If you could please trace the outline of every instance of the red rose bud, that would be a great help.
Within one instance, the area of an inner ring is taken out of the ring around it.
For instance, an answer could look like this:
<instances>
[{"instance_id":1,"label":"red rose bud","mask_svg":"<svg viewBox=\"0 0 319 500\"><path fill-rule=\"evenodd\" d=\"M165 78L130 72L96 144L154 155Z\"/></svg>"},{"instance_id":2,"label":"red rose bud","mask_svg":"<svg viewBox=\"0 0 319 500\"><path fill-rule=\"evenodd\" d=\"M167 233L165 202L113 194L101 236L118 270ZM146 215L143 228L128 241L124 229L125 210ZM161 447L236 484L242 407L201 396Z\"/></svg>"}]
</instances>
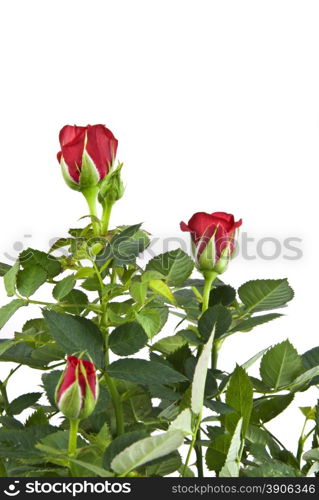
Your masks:
<instances>
[{"instance_id":1,"label":"red rose bud","mask_svg":"<svg viewBox=\"0 0 319 500\"><path fill-rule=\"evenodd\" d=\"M59 139L62 150L56 155L61 166L64 179L71 188L79 191L96 186L108 173L114 161L116 154L118 142L110 130L103 125L96 125L83 127L66 125L60 130Z\"/></svg>"},{"instance_id":2,"label":"red rose bud","mask_svg":"<svg viewBox=\"0 0 319 500\"><path fill-rule=\"evenodd\" d=\"M202 212L198 212L193 215L187 224L181 222L180 226L182 231L191 232L193 250L197 266L200 271L213 271L219 274L223 273L226 269L229 261L235 249L235 239L236 229L242 224L242 220L235 222L233 215L222 212L217 212L210 214Z\"/></svg>"},{"instance_id":3,"label":"red rose bud","mask_svg":"<svg viewBox=\"0 0 319 500\"><path fill-rule=\"evenodd\" d=\"M73 356L67 356L67 365L61 377L57 387L55 397L57 406L64 415L71 420L76 419L83 419L89 416L95 408L98 396L98 385L96 371L93 363L89 361L77 358Z\"/></svg>"}]
</instances>

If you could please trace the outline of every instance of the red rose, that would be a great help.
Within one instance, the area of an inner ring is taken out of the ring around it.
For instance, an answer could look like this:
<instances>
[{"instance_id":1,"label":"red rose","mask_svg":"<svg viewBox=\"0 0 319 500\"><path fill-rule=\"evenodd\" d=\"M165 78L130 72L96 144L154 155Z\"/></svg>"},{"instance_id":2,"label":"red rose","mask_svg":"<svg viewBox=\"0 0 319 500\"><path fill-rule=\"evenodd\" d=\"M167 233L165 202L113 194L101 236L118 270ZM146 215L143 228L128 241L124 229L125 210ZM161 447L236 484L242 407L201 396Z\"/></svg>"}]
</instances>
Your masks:
<instances>
[{"instance_id":1,"label":"red rose","mask_svg":"<svg viewBox=\"0 0 319 500\"><path fill-rule=\"evenodd\" d=\"M242 224L242 220L235 222L233 215L222 212L217 212L210 214L203 212L198 212L193 215L187 224L181 222L180 226L182 231L190 232L191 234L196 262L199 269L203 271L214 271L221 273L225 271L229 260L234 251L236 229Z\"/></svg>"},{"instance_id":2,"label":"red rose","mask_svg":"<svg viewBox=\"0 0 319 500\"><path fill-rule=\"evenodd\" d=\"M91 187L95 185L107 175L116 155L118 142L111 131L103 125L96 125L83 127L66 125L60 131L59 138L61 149L57 156L62 168L63 174L68 185L75 189Z\"/></svg>"},{"instance_id":3,"label":"red rose","mask_svg":"<svg viewBox=\"0 0 319 500\"><path fill-rule=\"evenodd\" d=\"M70 419L86 418L94 409L98 395L98 388L96 371L93 363L89 361L77 358L73 356L67 356L67 365L61 377L56 390L56 403L62 413Z\"/></svg>"}]
</instances>

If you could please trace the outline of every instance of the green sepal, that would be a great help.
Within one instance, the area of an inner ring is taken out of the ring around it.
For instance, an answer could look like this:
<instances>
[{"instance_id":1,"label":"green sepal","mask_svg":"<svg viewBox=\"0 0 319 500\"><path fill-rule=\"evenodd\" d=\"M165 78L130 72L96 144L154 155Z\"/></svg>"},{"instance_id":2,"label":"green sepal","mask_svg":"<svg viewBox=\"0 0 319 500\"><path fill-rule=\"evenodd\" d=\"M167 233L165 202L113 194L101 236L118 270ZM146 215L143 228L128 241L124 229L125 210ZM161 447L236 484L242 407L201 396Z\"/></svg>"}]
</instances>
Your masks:
<instances>
[{"instance_id":1,"label":"green sepal","mask_svg":"<svg viewBox=\"0 0 319 500\"><path fill-rule=\"evenodd\" d=\"M228 266L228 264L231 258L230 241L227 245L222 251L220 257L216 262L216 253L215 236L215 232L213 236L212 236L202 252L198 258L198 253L197 248L201 246L201 240L197 243L196 247L193 243L193 252L195 256L197 268L202 272L213 271L219 274L221 274L225 272Z\"/></svg>"},{"instance_id":2,"label":"green sepal","mask_svg":"<svg viewBox=\"0 0 319 500\"><path fill-rule=\"evenodd\" d=\"M215 246L215 241L214 234L207 244L202 252L198 258L198 252L196 248L194 248L194 250L196 257L197 266L200 271L210 271L214 270L215 260L215 253L216 255ZM197 244L197 248L201 246L201 241Z\"/></svg>"},{"instance_id":3,"label":"green sepal","mask_svg":"<svg viewBox=\"0 0 319 500\"><path fill-rule=\"evenodd\" d=\"M74 181L70 175L69 172L68 168L65 162L63 157L61 157L61 161L60 163L61 167L62 175L67 185L72 189L78 191L80 191L80 187L79 184Z\"/></svg>"},{"instance_id":4,"label":"green sepal","mask_svg":"<svg viewBox=\"0 0 319 500\"><path fill-rule=\"evenodd\" d=\"M96 393L95 397L92 393L91 388L88 382L86 372L81 363L79 367L85 379L86 384L86 388L84 400L82 400L82 407L78 418L83 419L87 418L93 411L96 405L96 404L98 397L98 384L96 381ZM77 379L78 377L78 372L77 374Z\"/></svg>"},{"instance_id":5,"label":"green sepal","mask_svg":"<svg viewBox=\"0 0 319 500\"><path fill-rule=\"evenodd\" d=\"M57 405L59 409L67 418L71 419L75 419L79 418L81 410L82 402L81 390L79 385L77 381L74 381L63 393L59 401L57 401ZM62 382L64 373L59 381Z\"/></svg>"},{"instance_id":6,"label":"green sepal","mask_svg":"<svg viewBox=\"0 0 319 500\"><path fill-rule=\"evenodd\" d=\"M80 174L79 185L81 191L93 187L97 186L100 180L100 176L98 171L93 161L84 148L82 159L82 165Z\"/></svg>"},{"instance_id":7,"label":"green sepal","mask_svg":"<svg viewBox=\"0 0 319 500\"><path fill-rule=\"evenodd\" d=\"M231 257L230 246L231 245L227 245L227 246L222 252L213 270L219 274L221 274L225 272L228 266Z\"/></svg>"}]
</instances>

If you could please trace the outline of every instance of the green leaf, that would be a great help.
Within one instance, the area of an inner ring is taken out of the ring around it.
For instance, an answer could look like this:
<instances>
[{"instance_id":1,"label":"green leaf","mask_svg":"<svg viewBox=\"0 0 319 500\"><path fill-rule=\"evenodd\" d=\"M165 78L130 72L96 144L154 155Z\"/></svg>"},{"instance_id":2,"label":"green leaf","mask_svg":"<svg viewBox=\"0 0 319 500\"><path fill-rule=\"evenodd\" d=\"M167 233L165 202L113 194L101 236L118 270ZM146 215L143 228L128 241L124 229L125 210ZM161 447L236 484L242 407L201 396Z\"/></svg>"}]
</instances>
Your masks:
<instances>
[{"instance_id":1,"label":"green leaf","mask_svg":"<svg viewBox=\"0 0 319 500\"><path fill-rule=\"evenodd\" d=\"M60 273L62 269L58 259L53 256L41 251L29 248L21 252L19 256L20 262L24 269L37 265L41 266L44 271L46 271L48 278L53 278Z\"/></svg>"},{"instance_id":2,"label":"green leaf","mask_svg":"<svg viewBox=\"0 0 319 500\"><path fill-rule=\"evenodd\" d=\"M252 421L256 423L260 422L264 423L270 421L286 409L293 400L294 398L294 394L288 394L286 395L270 396L266 398L260 399L255 400L254 403L252 417Z\"/></svg>"},{"instance_id":3,"label":"green leaf","mask_svg":"<svg viewBox=\"0 0 319 500\"><path fill-rule=\"evenodd\" d=\"M317 447L318 448L314 448L308 451L303 454L303 459L307 461L313 460L315 461L319 461L319 448Z\"/></svg>"},{"instance_id":4,"label":"green leaf","mask_svg":"<svg viewBox=\"0 0 319 500\"><path fill-rule=\"evenodd\" d=\"M20 294L26 297L29 297L34 294L39 287L46 282L47 278L47 274L45 270L41 266L37 265L32 265L34 266L27 267L19 272L17 276L17 287Z\"/></svg>"},{"instance_id":5,"label":"green leaf","mask_svg":"<svg viewBox=\"0 0 319 500\"><path fill-rule=\"evenodd\" d=\"M263 382L270 387L274 388L276 390L289 385L303 370L302 361L296 350L288 340L276 345L268 350L264 355L261 361L260 370L260 374Z\"/></svg>"},{"instance_id":6,"label":"green leaf","mask_svg":"<svg viewBox=\"0 0 319 500\"><path fill-rule=\"evenodd\" d=\"M48 310L43 310L43 314L50 332L55 340L68 355L70 355L84 351L88 353L95 365L99 368L103 368L104 364L104 340L101 332L97 326L90 320L82 317L59 313Z\"/></svg>"},{"instance_id":7,"label":"green leaf","mask_svg":"<svg viewBox=\"0 0 319 500\"><path fill-rule=\"evenodd\" d=\"M75 278L78 279L87 278L92 276L96 273L95 272L94 268L90 267L81 267L80 270L79 268L75 274Z\"/></svg>"},{"instance_id":8,"label":"green leaf","mask_svg":"<svg viewBox=\"0 0 319 500\"><path fill-rule=\"evenodd\" d=\"M164 278L163 274L157 271L149 270L151 271L144 271L144 272L141 276L142 283L146 284L150 282L151 280L155 280L159 279L160 280Z\"/></svg>"},{"instance_id":9,"label":"green leaf","mask_svg":"<svg viewBox=\"0 0 319 500\"><path fill-rule=\"evenodd\" d=\"M235 412L230 414L226 414L225 419L225 424L226 428L231 434L235 431L238 421L242 418L242 436L245 437L253 405L253 388L249 377L243 368L237 365L229 380L226 393L226 404L234 408Z\"/></svg>"},{"instance_id":10,"label":"green leaf","mask_svg":"<svg viewBox=\"0 0 319 500\"><path fill-rule=\"evenodd\" d=\"M58 301L59 301L65 297L71 292L74 287L76 283L76 280L75 280L73 275L70 275L64 278L55 285L52 292L54 298Z\"/></svg>"},{"instance_id":11,"label":"green leaf","mask_svg":"<svg viewBox=\"0 0 319 500\"><path fill-rule=\"evenodd\" d=\"M65 354L63 350L60 346L55 343L50 342L39 347L34 349L31 355L33 359L40 361L42 365L46 366L53 361L64 360Z\"/></svg>"},{"instance_id":12,"label":"green leaf","mask_svg":"<svg viewBox=\"0 0 319 500\"><path fill-rule=\"evenodd\" d=\"M42 393L34 392L36 393L30 393L22 395L13 400L9 405L8 410L9 414L17 415L27 408L28 408L36 403L42 395Z\"/></svg>"},{"instance_id":13,"label":"green leaf","mask_svg":"<svg viewBox=\"0 0 319 500\"><path fill-rule=\"evenodd\" d=\"M300 477L301 475L295 468L288 464L283 464L285 463L273 459L271 463L264 463L257 467L253 467L245 471L245 476L250 477L279 477L277 478L286 477Z\"/></svg>"},{"instance_id":14,"label":"green leaf","mask_svg":"<svg viewBox=\"0 0 319 500\"><path fill-rule=\"evenodd\" d=\"M163 385L158 384L154 384L149 386L148 389L150 393L151 397L173 402L178 400L180 399L180 395L178 393L171 389Z\"/></svg>"},{"instance_id":15,"label":"green leaf","mask_svg":"<svg viewBox=\"0 0 319 500\"><path fill-rule=\"evenodd\" d=\"M7 351L9 349L14 346L17 342L10 340L4 339L0 344L0 355L1 355Z\"/></svg>"},{"instance_id":16,"label":"green leaf","mask_svg":"<svg viewBox=\"0 0 319 500\"><path fill-rule=\"evenodd\" d=\"M145 477L163 477L173 473L180 468L182 464L180 454L176 451L164 456L151 462L146 464L145 469Z\"/></svg>"},{"instance_id":17,"label":"green leaf","mask_svg":"<svg viewBox=\"0 0 319 500\"><path fill-rule=\"evenodd\" d=\"M234 409L228 405L220 401L215 401L209 400L211 401L206 400L205 402L205 406L206 406L213 411L221 415L232 413L234 412Z\"/></svg>"},{"instance_id":18,"label":"green leaf","mask_svg":"<svg viewBox=\"0 0 319 500\"><path fill-rule=\"evenodd\" d=\"M236 297L236 290L232 287L228 285L222 285L214 288L210 293L209 302L209 306L212 307L212 306L220 304L224 306L228 306L232 304L234 301Z\"/></svg>"},{"instance_id":19,"label":"green leaf","mask_svg":"<svg viewBox=\"0 0 319 500\"><path fill-rule=\"evenodd\" d=\"M114 474L94 464L73 458L69 458L70 461L76 465L81 466L79 467L83 468L99 477L112 477L115 475Z\"/></svg>"},{"instance_id":20,"label":"green leaf","mask_svg":"<svg viewBox=\"0 0 319 500\"><path fill-rule=\"evenodd\" d=\"M147 291L148 289L148 284L139 281L135 281L131 283L130 288L130 293L133 298L138 304L142 305L145 303Z\"/></svg>"},{"instance_id":21,"label":"green leaf","mask_svg":"<svg viewBox=\"0 0 319 500\"><path fill-rule=\"evenodd\" d=\"M253 385L255 392L263 394L267 394L267 393L271 392L271 390L268 385L265 384L260 380L256 378L251 376L250 379Z\"/></svg>"},{"instance_id":22,"label":"green leaf","mask_svg":"<svg viewBox=\"0 0 319 500\"><path fill-rule=\"evenodd\" d=\"M212 346L214 339L215 330L213 329L208 340L203 349L200 355L197 363L195 368L192 385L191 394L191 408L193 412L197 415L202 411L207 373L208 365L210 358L211 354Z\"/></svg>"},{"instance_id":23,"label":"green leaf","mask_svg":"<svg viewBox=\"0 0 319 500\"><path fill-rule=\"evenodd\" d=\"M319 365L319 347L315 347L311 349L302 354L302 362L305 368L308 370L315 367ZM315 377L312 381L312 384L319 384L319 377Z\"/></svg>"},{"instance_id":24,"label":"green leaf","mask_svg":"<svg viewBox=\"0 0 319 500\"><path fill-rule=\"evenodd\" d=\"M293 298L294 294L293 290L289 285L287 279L280 279L276 280L256 280L248 281L239 288L238 293L241 300L249 311L262 311L282 307Z\"/></svg>"},{"instance_id":25,"label":"green leaf","mask_svg":"<svg viewBox=\"0 0 319 500\"><path fill-rule=\"evenodd\" d=\"M98 447L101 452L104 453L105 449L109 446L113 439L109 427L107 423L104 423L97 434L93 434L93 433L86 436L90 443Z\"/></svg>"},{"instance_id":26,"label":"green leaf","mask_svg":"<svg viewBox=\"0 0 319 500\"><path fill-rule=\"evenodd\" d=\"M25 423L25 427L30 427L49 424L49 422L48 418L45 413L44 408L40 407L31 414L27 419Z\"/></svg>"},{"instance_id":27,"label":"green leaf","mask_svg":"<svg viewBox=\"0 0 319 500\"><path fill-rule=\"evenodd\" d=\"M186 437L188 434L192 434L192 416L190 408L186 408L172 421L169 427L170 432L171 431L176 430L181 431Z\"/></svg>"},{"instance_id":28,"label":"green leaf","mask_svg":"<svg viewBox=\"0 0 319 500\"><path fill-rule=\"evenodd\" d=\"M139 313L135 313L135 317L138 322L143 328L145 332L150 339L156 335L161 329L162 323L159 311L155 309L142 309Z\"/></svg>"},{"instance_id":29,"label":"green leaf","mask_svg":"<svg viewBox=\"0 0 319 500\"><path fill-rule=\"evenodd\" d=\"M27 365L31 367L38 368L44 368L45 366L42 361L33 358L34 348L29 343L23 342L16 342L12 341L12 347L7 348L0 356L1 361L7 361Z\"/></svg>"},{"instance_id":30,"label":"green leaf","mask_svg":"<svg viewBox=\"0 0 319 500\"><path fill-rule=\"evenodd\" d=\"M0 448L0 456L11 457L16 457L20 460L22 458L28 459L33 457L37 457L41 456L39 451L35 449L35 443L44 437L56 430L55 428L49 425L42 425L35 427L31 427L21 430L17 429L13 430L8 430L0 429L0 443L4 444Z\"/></svg>"},{"instance_id":31,"label":"green leaf","mask_svg":"<svg viewBox=\"0 0 319 500\"><path fill-rule=\"evenodd\" d=\"M190 275L193 269L194 264L191 258L184 252L180 249L178 249L173 251L158 255L148 262L146 267L146 271L156 271L162 274L166 279L167 284L170 285L177 286L184 282Z\"/></svg>"},{"instance_id":32,"label":"green leaf","mask_svg":"<svg viewBox=\"0 0 319 500\"><path fill-rule=\"evenodd\" d=\"M177 334L177 335L165 337L160 340L154 344L151 348L153 351L157 351L160 352L165 355L170 355L182 347L187 343L185 339L181 336Z\"/></svg>"},{"instance_id":33,"label":"green leaf","mask_svg":"<svg viewBox=\"0 0 319 500\"><path fill-rule=\"evenodd\" d=\"M4 283L7 294L10 297L14 295L15 295L16 282L17 276L20 266L20 264L18 260L7 272L4 276Z\"/></svg>"},{"instance_id":34,"label":"green leaf","mask_svg":"<svg viewBox=\"0 0 319 500\"><path fill-rule=\"evenodd\" d=\"M36 444L36 448L37 448L47 453L54 455L59 455L63 453L67 452L69 439L69 431L63 431L59 430L50 434L41 439L40 443ZM79 436L77 436L77 447L85 446L86 442Z\"/></svg>"},{"instance_id":35,"label":"green leaf","mask_svg":"<svg viewBox=\"0 0 319 500\"><path fill-rule=\"evenodd\" d=\"M307 472L306 478L307 477L313 477L317 475L315 474L319 472L319 462L314 462L311 466Z\"/></svg>"},{"instance_id":36,"label":"green leaf","mask_svg":"<svg viewBox=\"0 0 319 500\"><path fill-rule=\"evenodd\" d=\"M238 477L240 468L240 455L241 445L242 423L242 417L238 422L234 431L229 448L226 459L225 464L222 468L220 472L219 477Z\"/></svg>"},{"instance_id":37,"label":"green leaf","mask_svg":"<svg viewBox=\"0 0 319 500\"><path fill-rule=\"evenodd\" d=\"M308 420L312 420L316 421L316 408L308 407L299 407L299 408L303 414Z\"/></svg>"},{"instance_id":38,"label":"green leaf","mask_svg":"<svg viewBox=\"0 0 319 500\"><path fill-rule=\"evenodd\" d=\"M259 444L263 446L265 448L268 442L269 436L266 431L265 431L258 426L257 425L249 424L246 434L246 440L247 440L254 444Z\"/></svg>"},{"instance_id":39,"label":"green leaf","mask_svg":"<svg viewBox=\"0 0 319 500\"><path fill-rule=\"evenodd\" d=\"M263 356L263 354L270 348L267 348L260 351L255 355L247 360L246 362L241 365L243 369L247 370L259 359Z\"/></svg>"},{"instance_id":40,"label":"green leaf","mask_svg":"<svg viewBox=\"0 0 319 500\"><path fill-rule=\"evenodd\" d=\"M131 424L136 424L137 421L145 421L146 417L148 417L152 411L152 403L149 391L145 388L135 384L126 381L122 381L118 380L117 382L118 390L126 395L124 398L123 405L124 420L127 425Z\"/></svg>"},{"instance_id":41,"label":"green leaf","mask_svg":"<svg viewBox=\"0 0 319 500\"><path fill-rule=\"evenodd\" d=\"M107 469L111 469L111 463L114 458L121 452L135 442L147 437L146 429L141 431L134 431L123 434L115 438L110 444L107 448L104 454L103 459L103 467Z\"/></svg>"},{"instance_id":42,"label":"green leaf","mask_svg":"<svg viewBox=\"0 0 319 500\"><path fill-rule=\"evenodd\" d=\"M20 299L15 299L0 308L0 330L16 311L20 308L24 306L28 305L27 301Z\"/></svg>"},{"instance_id":43,"label":"green leaf","mask_svg":"<svg viewBox=\"0 0 319 500\"><path fill-rule=\"evenodd\" d=\"M176 302L175 298L171 290L167 284L162 280L158 279L153 279L155 280L150 280L148 284L151 289L158 294L166 298L170 303L175 304Z\"/></svg>"},{"instance_id":44,"label":"green leaf","mask_svg":"<svg viewBox=\"0 0 319 500\"><path fill-rule=\"evenodd\" d=\"M113 258L113 262L115 266L120 266L134 264L136 257L149 245L149 239L144 231L139 231L141 224L131 226L127 227L122 231L114 236L110 244L104 253L102 264L111 258Z\"/></svg>"},{"instance_id":45,"label":"green leaf","mask_svg":"<svg viewBox=\"0 0 319 500\"><path fill-rule=\"evenodd\" d=\"M208 339L213 329L215 328L215 338L219 338L227 331L230 326L232 320L232 316L229 310L224 307L225 306L217 305L216 306L210 307L203 313L198 322L198 328L199 332L203 338Z\"/></svg>"},{"instance_id":46,"label":"green leaf","mask_svg":"<svg viewBox=\"0 0 319 500\"><path fill-rule=\"evenodd\" d=\"M19 421L16 419L12 417L6 416L1 416L0 418L0 422L3 426L4 427L10 429L24 429L24 425Z\"/></svg>"},{"instance_id":47,"label":"green leaf","mask_svg":"<svg viewBox=\"0 0 319 500\"><path fill-rule=\"evenodd\" d=\"M207 449L206 456L205 458L207 467L210 471L214 471L219 472L222 468L225 463L228 451L231 441L231 435L227 434L222 434L212 441L212 442Z\"/></svg>"},{"instance_id":48,"label":"green leaf","mask_svg":"<svg viewBox=\"0 0 319 500\"><path fill-rule=\"evenodd\" d=\"M88 277L86 280L82 282L81 287L88 291L96 291L100 290L101 284L100 286L100 282L97 276L95 274L94 276Z\"/></svg>"},{"instance_id":49,"label":"green leaf","mask_svg":"<svg viewBox=\"0 0 319 500\"><path fill-rule=\"evenodd\" d=\"M275 319L282 316L282 314L276 313L271 313L267 314L258 316L254 316L237 324L235 327L230 330L230 332L244 331L248 331L255 327L256 326L266 323Z\"/></svg>"},{"instance_id":50,"label":"green leaf","mask_svg":"<svg viewBox=\"0 0 319 500\"><path fill-rule=\"evenodd\" d=\"M63 304L67 304L70 306L68 307L64 305L63 307L65 312L70 312L68 313L80 315L82 313L89 301L87 295L82 291L77 289L73 289L69 294L65 296L61 302Z\"/></svg>"},{"instance_id":51,"label":"green leaf","mask_svg":"<svg viewBox=\"0 0 319 500\"><path fill-rule=\"evenodd\" d=\"M186 330L180 330L178 333L178 335L184 338L190 345L194 345L197 346L203 344L203 339L199 338L199 336L193 331L189 329L184 329Z\"/></svg>"},{"instance_id":52,"label":"green leaf","mask_svg":"<svg viewBox=\"0 0 319 500\"><path fill-rule=\"evenodd\" d=\"M10 265L0 262L0 277L2 277L8 272L11 267Z\"/></svg>"},{"instance_id":53,"label":"green leaf","mask_svg":"<svg viewBox=\"0 0 319 500\"><path fill-rule=\"evenodd\" d=\"M178 431L168 431L168 432L154 436L148 437L134 443L117 455L113 460L111 464L112 468L116 473L126 475L127 473L143 464L164 456L179 448L183 444L184 436L182 432Z\"/></svg>"},{"instance_id":54,"label":"green leaf","mask_svg":"<svg viewBox=\"0 0 319 500\"><path fill-rule=\"evenodd\" d=\"M307 370L314 367L319 365L319 346L311 349L302 354L302 361L304 366Z\"/></svg>"},{"instance_id":55,"label":"green leaf","mask_svg":"<svg viewBox=\"0 0 319 500\"><path fill-rule=\"evenodd\" d=\"M71 245L73 238L59 238L54 242L49 251L48 254L51 254L53 251L67 246L67 245Z\"/></svg>"},{"instance_id":56,"label":"green leaf","mask_svg":"<svg viewBox=\"0 0 319 500\"><path fill-rule=\"evenodd\" d=\"M316 379L319 375L319 366L316 366L306 371L300 375L290 384L289 389L294 391L297 390L301 390L305 388L306 385L307 387L310 380L314 385L316 383Z\"/></svg>"},{"instance_id":57,"label":"green leaf","mask_svg":"<svg viewBox=\"0 0 319 500\"><path fill-rule=\"evenodd\" d=\"M114 353L120 356L127 356L133 354L137 352L141 349L147 344L148 338L144 330L140 324L136 322L128 322L121 325L114 329L110 335L109 340L109 346Z\"/></svg>"},{"instance_id":58,"label":"green leaf","mask_svg":"<svg viewBox=\"0 0 319 500\"><path fill-rule=\"evenodd\" d=\"M131 382L143 385L162 384L178 383L186 380L182 374L163 364L158 362L135 358L133 359L120 359L110 364L107 369L110 376L116 378L131 381Z\"/></svg>"}]
</instances>

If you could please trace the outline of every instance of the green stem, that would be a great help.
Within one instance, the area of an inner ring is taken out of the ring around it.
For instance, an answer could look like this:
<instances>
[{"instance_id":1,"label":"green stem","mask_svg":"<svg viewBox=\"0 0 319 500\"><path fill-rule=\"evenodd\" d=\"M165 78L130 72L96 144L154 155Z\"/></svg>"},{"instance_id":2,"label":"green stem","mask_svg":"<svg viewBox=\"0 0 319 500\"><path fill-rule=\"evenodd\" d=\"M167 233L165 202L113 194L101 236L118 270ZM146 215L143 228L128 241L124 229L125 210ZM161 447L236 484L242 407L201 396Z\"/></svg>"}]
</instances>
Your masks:
<instances>
[{"instance_id":1,"label":"green stem","mask_svg":"<svg viewBox=\"0 0 319 500\"><path fill-rule=\"evenodd\" d=\"M219 273L217 273L213 271L206 271L204 274L205 280L204 291L203 289L202 313L206 311L208 309L209 305L209 299L212 286L212 285L218 274Z\"/></svg>"},{"instance_id":2,"label":"green stem","mask_svg":"<svg viewBox=\"0 0 319 500\"><path fill-rule=\"evenodd\" d=\"M98 217L96 207L96 202L98 191L99 188L97 186L95 187L88 188L82 191L83 194L87 201L91 217L92 217L92 224L94 235L99 235L100 233L100 225L96 220Z\"/></svg>"},{"instance_id":3,"label":"green stem","mask_svg":"<svg viewBox=\"0 0 319 500\"><path fill-rule=\"evenodd\" d=\"M2 398L5 411L8 416L11 416L11 414L8 410L9 406L9 403L7 395L6 387L6 383L0 380L0 391Z\"/></svg>"},{"instance_id":4,"label":"green stem","mask_svg":"<svg viewBox=\"0 0 319 500\"><path fill-rule=\"evenodd\" d=\"M120 435L124 433L124 420L122 404L121 400L120 395L116 387L114 380L105 372L104 378L110 392L115 413L116 423L117 435Z\"/></svg>"},{"instance_id":5,"label":"green stem","mask_svg":"<svg viewBox=\"0 0 319 500\"><path fill-rule=\"evenodd\" d=\"M196 461L196 465L198 472L198 476L199 478L203 478L204 477L203 470L202 450L202 447L200 443L201 437L201 433L200 426L197 431L196 438L197 444L195 444Z\"/></svg>"},{"instance_id":6,"label":"green stem","mask_svg":"<svg viewBox=\"0 0 319 500\"><path fill-rule=\"evenodd\" d=\"M124 420L122 403L121 398L114 381L108 374L107 372L104 372L104 379L108 387L112 400L113 407L114 407L116 422L117 435L120 435L124 433ZM99 293L102 311L99 315L99 325L104 336L105 346L105 359L106 367L109 363L108 344L108 326L107 303L103 301L103 294L104 286L102 277L100 271L94 262L92 261L95 271L99 281L100 287L100 293Z\"/></svg>"},{"instance_id":7,"label":"green stem","mask_svg":"<svg viewBox=\"0 0 319 500\"><path fill-rule=\"evenodd\" d=\"M299 464L299 467L301 467L301 463L304 447L305 442L307 438L306 439L305 432L306 427L308 420L308 418L306 418L303 425L300 437L298 442L298 446L297 453L296 457Z\"/></svg>"},{"instance_id":8,"label":"green stem","mask_svg":"<svg viewBox=\"0 0 319 500\"><path fill-rule=\"evenodd\" d=\"M108 229L110 217L113 205L112 203L106 203L103 208L102 221L101 233L104 235L106 234Z\"/></svg>"},{"instance_id":9,"label":"green stem","mask_svg":"<svg viewBox=\"0 0 319 500\"><path fill-rule=\"evenodd\" d=\"M11 369L8 375L4 381L3 384L6 386L8 382L11 377L18 369L22 367L22 364L18 364L15 368Z\"/></svg>"},{"instance_id":10,"label":"green stem","mask_svg":"<svg viewBox=\"0 0 319 500\"><path fill-rule=\"evenodd\" d=\"M182 477L185 477L186 470L188 466L192 451L194 449L195 443L197 439L200 439L200 430L201 416L201 412L197 417L195 428L193 434L192 439L185 462L182 473ZM201 446L196 446L196 458L197 456L196 464L198 471L198 477L202 477L203 476L199 475L203 473L202 457L202 453Z\"/></svg>"},{"instance_id":11,"label":"green stem","mask_svg":"<svg viewBox=\"0 0 319 500\"><path fill-rule=\"evenodd\" d=\"M69 438L68 455L70 457L74 457L76 456L77 448L77 437L78 431L79 421L80 420L76 419L74 420L70 420Z\"/></svg>"},{"instance_id":12,"label":"green stem","mask_svg":"<svg viewBox=\"0 0 319 500\"><path fill-rule=\"evenodd\" d=\"M217 363L219 351L221 346L221 342L217 340L215 340L213 345L211 357L211 367L212 369L216 369L217 367Z\"/></svg>"},{"instance_id":13,"label":"green stem","mask_svg":"<svg viewBox=\"0 0 319 500\"><path fill-rule=\"evenodd\" d=\"M69 308L74 307L76 308L81 307L91 310L95 312L100 312L101 308L97 305L95 306L92 304L76 304L60 303L58 304L61 307L65 307ZM22 297L18 294L16 292L16 296L21 299L26 301L30 304L38 305L51 306L55 306L57 305L56 303L40 301L36 300L28 299L26 299Z\"/></svg>"},{"instance_id":14,"label":"green stem","mask_svg":"<svg viewBox=\"0 0 319 500\"><path fill-rule=\"evenodd\" d=\"M183 476L184 475L191 453L197 440L197 445L195 446L196 458L196 465L198 473L198 477L203 477L203 465L202 448L200 443L201 437L200 425L201 419L201 415L199 415L196 424L195 430L191 444L189 448L188 454L186 460L183 472ZM202 299L202 314L208 309L209 305L209 299L212 286L213 283L216 278L218 273L211 271L204 272L205 282ZM200 348L197 353L200 354Z\"/></svg>"}]
</instances>

